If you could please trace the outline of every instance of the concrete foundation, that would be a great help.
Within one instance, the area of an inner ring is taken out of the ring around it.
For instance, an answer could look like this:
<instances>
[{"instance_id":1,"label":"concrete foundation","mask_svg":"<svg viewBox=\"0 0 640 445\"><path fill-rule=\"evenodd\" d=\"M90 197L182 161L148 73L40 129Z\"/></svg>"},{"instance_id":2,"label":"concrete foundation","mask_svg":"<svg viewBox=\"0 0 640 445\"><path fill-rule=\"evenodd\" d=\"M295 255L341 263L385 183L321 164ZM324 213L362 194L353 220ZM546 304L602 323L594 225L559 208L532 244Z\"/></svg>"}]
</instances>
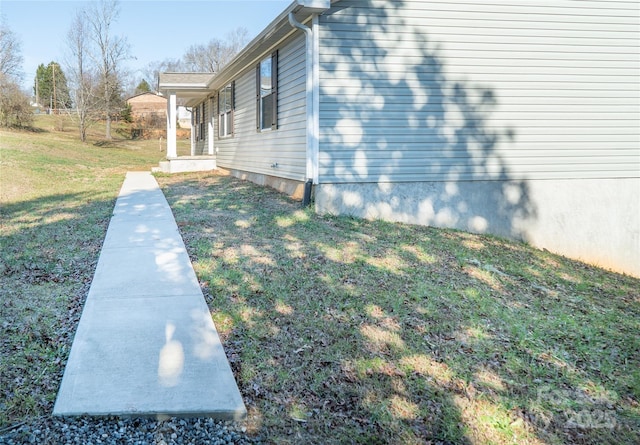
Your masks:
<instances>
[{"instance_id":1,"label":"concrete foundation","mask_svg":"<svg viewBox=\"0 0 640 445\"><path fill-rule=\"evenodd\" d=\"M319 184L315 191L315 205L318 213L349 215L370 219L379 219L447 228L454 228L479 233L493 234L527 242L535 246L606 268L640 277L640 178L622 179L503 181L435 182L413 183Z\"/></svg>"},{"instance_id":2,"label":"concrete foundation","mask_svg":"<svg viewBox=\"0 0 640 445\"><path fill-rule=\"evenodd\" d=\"M217 168L217 172L221 174L225 174L233 176L237 178L255 183L259 185L268 186L281 192L296 200L302 200L304 195L304 182L283 178L257 173L248 172L234 169Z\"/></svg>"},{"instance_id":3,"label":"concrete foundation","mask_svg":"<svg viewBox=\"0 0 640 445\"><path fill-rule=\"evenodd\" d=\"M186 157L171 158L160 162L158 167L152 169L153 172L172 173L197 172L198 171L211 171L216 169L216 159L208 156L184 156Z\"/></svg>"}]
</instances>

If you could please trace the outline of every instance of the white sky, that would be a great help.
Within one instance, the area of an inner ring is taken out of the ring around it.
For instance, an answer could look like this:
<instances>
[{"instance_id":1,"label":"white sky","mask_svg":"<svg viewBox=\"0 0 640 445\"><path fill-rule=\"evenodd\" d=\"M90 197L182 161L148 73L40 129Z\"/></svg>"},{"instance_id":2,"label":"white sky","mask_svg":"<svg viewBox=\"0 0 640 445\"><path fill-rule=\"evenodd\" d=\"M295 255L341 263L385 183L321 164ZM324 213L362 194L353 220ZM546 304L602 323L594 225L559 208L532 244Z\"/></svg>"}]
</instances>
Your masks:
<instances>
[{"instance_id":1,"label":"white sky","mask_svg":"<svg viewBox=\"0 0 640 445\"><path fill-rule=\"evenodd\" d=\"M114 27L114 34L126 36L131 48L131 53L136 59L126 62L136 78L142 76L138 70L145 68L148 62L180 58L191 44L204 44L214 37L223 39L228 32L240 26L248 28L251 40L290 4L292 0L201 0L191 1L169 0L120 0L120 14L118 22ZM31 89L37 66L54 61L59 62L64 68L65 52L65 37L76 11L86 5L89 1L57 0L0 0L0 14L5 22L20 39L23 59L23 87Z\"/></svg>"}]
</instances>

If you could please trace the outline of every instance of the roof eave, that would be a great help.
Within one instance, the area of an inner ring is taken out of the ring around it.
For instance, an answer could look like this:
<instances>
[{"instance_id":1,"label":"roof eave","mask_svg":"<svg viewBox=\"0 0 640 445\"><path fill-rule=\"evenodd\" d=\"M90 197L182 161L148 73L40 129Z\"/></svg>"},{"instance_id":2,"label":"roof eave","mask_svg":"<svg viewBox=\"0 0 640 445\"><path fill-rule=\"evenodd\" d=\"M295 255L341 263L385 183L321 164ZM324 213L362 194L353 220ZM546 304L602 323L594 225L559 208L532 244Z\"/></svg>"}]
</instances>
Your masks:
<instances>
[{"instance_id":1,"label":"roof eave","mask_svg":"<svg viewBox=\"0 0 640 445\"><path fill-rule=\"evenodd\" d=\"M255 62L267 51L276 44L283 38L296 30L289 24L288 16L291 12L299 22L304 22L314 14L320 14L331 8L331 0L295 0L279 15L257 36L226 65L217 75L210 79L208 86L211 90L216 90L227 84L238 71Z\"/></svg>"},{"instance_id":2,"label":"roof eave","mask_svg":"<svg viewBox=\"0 0 640 445\"><path fill-rule=\"evenodd\" d=\"M320 14L331 8L331 0L295 0L280 14L257 36L247 45L220 72L203 82L187 82L169 83L160 81L159 88L160 92L173 91L180 95L186 95L190 94L204 98L211 92L219 89L225 85L240 71L254 63L279 42L286 37L296 31L289 23L288 17L291 12L297 21L305 23L313 14ZM189 102L194 100L192 95Z\"/></svg>"},{"instance_id":3,"label":"roof eave","mask_svg":"<svg viewBox=\"0 0 640 445\"><path fill-rule=\"evenodd\" d=\"M158 89L162 92L166 92L171 91L185 93L206 93L208 84L215 73L169 73L160 73Z\"/></svg>"},{"instance_id":4,"label":"roof eave","mask_svg":"<svg viewBox=\"0 0 640 445\"><path fill-rule=\"evenodd\" d=\"M125 99L127 101L134 98L144 95L149 94L151 94L155 96L163 97L162 95L156 92L152 91L147 91L149 92L143 92L132 95Z\"/></svg>"}]
</instances>

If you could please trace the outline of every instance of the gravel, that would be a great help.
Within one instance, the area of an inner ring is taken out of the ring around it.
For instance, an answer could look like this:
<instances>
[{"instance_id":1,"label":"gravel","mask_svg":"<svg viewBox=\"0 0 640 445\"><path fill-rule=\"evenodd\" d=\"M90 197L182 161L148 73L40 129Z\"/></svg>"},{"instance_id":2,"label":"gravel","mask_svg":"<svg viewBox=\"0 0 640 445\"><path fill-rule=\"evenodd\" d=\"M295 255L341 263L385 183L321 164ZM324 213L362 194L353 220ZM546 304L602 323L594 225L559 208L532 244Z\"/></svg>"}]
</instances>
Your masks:
<instances>
[{"instance_id":1,"label":"gravel","mask_svg":"<svg viewBox=\"0 0 640 445\"><path fill-rule=\"evenodd\" d=\"M61 418L48 417L36 419L29 423L16 425L0 431L0 445L36 444L41 445L49 444L54 445L119 445L123 444L146 445L172 445L191 444L228 445L232 444L245 445L262 443L260 438L251 438L246 435L246 429L237 423L216 421L209 419L188 419L170 418L166 420L160 420L145 418L91 418L87 417L73 418Z\"/></svg>"}]
</instances>

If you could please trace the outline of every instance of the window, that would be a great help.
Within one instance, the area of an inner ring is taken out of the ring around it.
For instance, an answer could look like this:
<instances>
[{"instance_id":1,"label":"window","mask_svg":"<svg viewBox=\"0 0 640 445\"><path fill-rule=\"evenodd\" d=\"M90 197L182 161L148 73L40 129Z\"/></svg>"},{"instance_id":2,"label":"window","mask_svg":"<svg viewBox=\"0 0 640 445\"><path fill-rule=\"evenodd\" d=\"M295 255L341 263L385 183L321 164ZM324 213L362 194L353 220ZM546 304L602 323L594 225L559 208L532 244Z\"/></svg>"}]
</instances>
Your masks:
<instances>
[{"instance_id":1,"label":"window","mask_svg":"<svg viewBox=\"0 0 640 445\"><path fill-rule=\"evenodd\" d=\"M192 111L192 126L195 134L194 136L194 140L199 140L199 107L195 107Z\"/></svg>"},{"instance_id":2,"label":"window","mask_svg":"<svg viewBox=\"0 0 640 445\"><path fill-rule=\"evenodd\" d=\"M206 117L205 108L205 103L204 101L201 105L200 118L199 124L200 130L199 129L200 140L204 140L205 138L205 115Z\"/></svg>"},{"instance_id":3,"label":"window","mask_svg":"<svg viewBox=\"0 0 640 445\"><path fill-rule=\"evenodd\" d=\"M218 95L219 134L220 137L232 136L234 128L233 125L233 119L235 92L235 82L232 82L220 91Z\"/></svg>"},{"instance_id":4,"label":"window","mask_svg":"<svg viewBox=\"0 0 640 445\"><path fill-rule=\"evenodd\" d=\"M261 61L256 70L256 92L257 110L256 114L257 118L256 125L258 131L277 128L277 89L278 53L274 52L271 56Z\"/></svg>"},{"instance_id":5,"label":"window","mask_svg":"<svg viewBox=\"0 0 640 445\"><path fill-rule=\"evenodd\" d=\"M194 108L192 112L192 119L195 136L193 139L197 141L205 139L205 103L203 103Z\"/></svg>"}]
</instances>

